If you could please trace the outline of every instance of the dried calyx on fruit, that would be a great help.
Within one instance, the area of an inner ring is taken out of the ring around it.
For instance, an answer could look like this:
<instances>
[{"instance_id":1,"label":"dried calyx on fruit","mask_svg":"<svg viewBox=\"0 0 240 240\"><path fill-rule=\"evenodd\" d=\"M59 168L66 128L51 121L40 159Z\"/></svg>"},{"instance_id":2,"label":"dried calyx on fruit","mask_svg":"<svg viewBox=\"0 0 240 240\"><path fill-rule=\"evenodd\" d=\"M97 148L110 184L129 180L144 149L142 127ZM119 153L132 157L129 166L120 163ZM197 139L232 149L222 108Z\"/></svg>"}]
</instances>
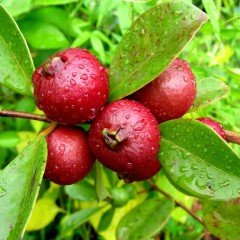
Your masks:
<instances>
[{"instance_id":1,"label":"dried calyx on fruit","mask_svg":"<svg viewBox=\"0 0 240 240\"><path fill-rule=\"evenodd\" d=\"M151 160L156 158L159 150L160 133L158 128L158 124L155 118L148 109L139 103L131 100L118 100L107 105L100 113L93 122L90 128L89 137L89 141L90 149L98 160L105 166L114 171L122 173L127 172L129 173L138 171L149 164Z\"/></svg>"},{"instance_id":2,"label":"dried calyx on fruit","mask_svg":"<svg viewBox=\"0 0 240 240\"><path fill-rule=\"evenodd\" d=\"M88 145L87 137L85 133L82 129L75 127L68 127L58 126L47 136L47 140L48 154L47 163L45 173L45 177L49 180L53 182L58 184L63 185L73 184L82 179L88 174L91 169L94 162L94 159L90 152Z\"/></svg>"},{"instance_id":3,"label":"dried calyx on fruit","mask_svg":"<svg viewBox=\"0 0 240 240\"><path fill-rule=\"evenodd\" d=\"M86 50L77 48L72 48L59 52L47 60L45 64L36 69L32 77L34 85L34 92L37 104L39 109L43 110L49 119L60 123L73 125L86 122L94 118L99 110L103 107L108 97L108 77L105 69L93 55Z\"/></svg>"},{"instance_id":4,"label":"dried calyx on fruit","mask_svg":"<svg viewBox=\"0 0 240 240\"><path fill-rule=\"evenodd\" d=\"M196 95L196 86L195 77L191 70L189 65L186 61L179 59L175 59L168 67L163 73L150 83L136 92L130 97L138 101L150 109L153 114L157 119L159 123L169 120L181 117L189 110L192 105Z\"/></svg>"},{"instance_id":5,"label":"dried calyx on fruit","mask_svg":"<svg viewBox=\"0 0 240 240\"><path fill-rule=\"evenodd\" d=\"M118 173L119 178L124 180L125 183L130 183L136 181L140 181L149 179L158 173L161 169L161 165L159 160L157 159L153 160L147 165L147 166L143 168L138 171L131 173Z\"/></svg>"},{"instance_id":6,"label":"dried calyx on fruit","mask_svg":"<svg viewBox=\"0 0 240 240\"><path fill-rule=\"evenodd\" d=\"M201 117L203 118L198 118L197 120L207 125L215 131L219 135L225 140L226 140L226 134L222 126L219 122L215 121L210 118L209 118Z\"/></svg>"}]
</instances>

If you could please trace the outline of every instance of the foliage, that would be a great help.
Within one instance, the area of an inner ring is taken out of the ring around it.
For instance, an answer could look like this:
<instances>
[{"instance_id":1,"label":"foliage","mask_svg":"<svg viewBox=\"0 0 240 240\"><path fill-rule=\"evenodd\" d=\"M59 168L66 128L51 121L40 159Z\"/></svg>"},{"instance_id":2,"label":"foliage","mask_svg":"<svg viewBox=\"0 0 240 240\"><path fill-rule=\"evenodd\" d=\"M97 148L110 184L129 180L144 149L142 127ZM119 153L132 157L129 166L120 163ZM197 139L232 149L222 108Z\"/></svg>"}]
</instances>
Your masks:
<instances>
[{"instance_id":1,"label":"foliage","mask_svg":"<svg viewBox=\"0 0 240 240\"><path fill-rule=\"evenodd\" d=\"M40 65L50 55L58 50L70 47L80 47L88 49L99 58L104 65L110 68L111 78L111 99L117 99L129 95L152 80L163 71L173 58L178 55L189 62L197 78L198 94L193 108L183 118L211 117L221 122L226 129L240 132L239 110L240 86L240 70L239 66L240 52L240 2L236 0L198 0L173 1L167 4L165 0L139 1L135 0L78 0L0 0L0 92L0 109L16 110L39 113L32 98L31 74L34 68ZM0 118L0 177L1 234L0 239L19 239L26 228L24 239L147 239L160 235L164 239L200 239L204 231L203 227L188 214L154 188L147 182L134 183L126 186L114 173L97 164L87 178L77 184L64 187L51 184L42 178L46 157L46 145L42 136L36 136L47 125L39 122L20 119ZM159 188L170 194L175 200L187 206L201 216L212 234L224 239L240 239L238 228L232 228L239 225L239 175L239 160L240 150L238 146L224 143L211 129L193 120L182 119L166 122L160 126L162 134L161 150L159 156L164 168L152 181ZM208 14L209 20L198 32L199 27L207 20L202 10ZM123 195L127 196L123 206L114 203L121 201ZM31 211L33 216L26 227ZM117 192L124 193L118 198ZM212 200L225 200L218 203ZM197 35L192 39L197 30Z\"/></svg>"}]
</instances>

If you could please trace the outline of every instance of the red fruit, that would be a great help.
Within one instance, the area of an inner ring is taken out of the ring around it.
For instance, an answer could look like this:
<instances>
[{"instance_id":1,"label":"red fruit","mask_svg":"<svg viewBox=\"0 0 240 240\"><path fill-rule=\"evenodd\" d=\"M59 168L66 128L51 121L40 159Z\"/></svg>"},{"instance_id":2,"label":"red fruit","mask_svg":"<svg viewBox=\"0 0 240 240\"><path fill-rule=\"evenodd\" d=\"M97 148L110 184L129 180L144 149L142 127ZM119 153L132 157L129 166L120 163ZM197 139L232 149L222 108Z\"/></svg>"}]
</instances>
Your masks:
<instances>
[{"instance_id":1,"label":"red fruit","mask_svg":"<svg viewBox=\"0 0 240 240\"><path fill-rule=\"evenodd\" d=\"M222 125L220 123L209 118L207 118L201 117L203 118L198 118L197 120L207 125L211 128L217 133L225 140L226 140L226 135L224 130L223 129Z\"/></svg>"},{"instance_id":2,"label":"red fruit","mask_svg":"<svg viewBox=\"0 0 240 240\"><path fill-rule=\"evenodd\" d=\"M108 104L96 118L90 128L89 139L90 148L94 155L102 164L116 172L127 172L129 173L134 172L144 167L153 159L157 156L159 150L160 132L159 134L158 124L156 120L149 110L139 103L131 100L119 100Z\"/></svg>"},{"instance_id":3,"label":"red fruit","mask_svg":"<svg viewBox=\"0 0 240 240\"><path fill-rule=\"evenodd\" d=\"M156 160L151 161L147 166L142 169L139 170L139 171L131 173L128 173L118 174L119 177L124 180L125 183L130 183L134 181L140 181L148 179L152 177L160 171L161 167L160 161L158 159L154 159Z\"/></svg>"},{"instance_id":4,"label":"red fruit","mask_svg":"<svg viewBox=\"0 0 240 240\"><path fill-rule=\"evenodd\" d=\"M83 130L75 127L68 127L58 126L47 137L48 155L47 164L45 172L45 177L49 180L55 183L62 185L66 185L75 183L85 177L91 169L94 162L94 159L89 150L88 144L87 137Z\"/></svg>"},{"instance_id":5,"label":"red fruit","mask_svg":"<svg viewBox=\"0 0 240 240\"><path fill-rule=\"evenodd\" d=\"M165 71L158 77L153 81L132 95L132 98L138 101L150 109L153 114L157 119L159 123L169 120L181 117L189 110L192 105L196 95L196 87L195 78L187 62L180 59L175 59Z\"/></svg>"},{"instance_id":6,"label":"red fruit","mask_svg":"<svg viewBox=\"0 0 240 240\"><path fill-rule=\"evenodd\" d=\"M75 48L71 48L64 51L58 52L47 61L44 65L39 67L33 74L34 92L38 107L52 120L65 124L72 124L72 125L86 122L94 118L97 113L105 103L108 97L108 78L105 69L91 53L86 50Z\"/></svg>"}]
</instances>

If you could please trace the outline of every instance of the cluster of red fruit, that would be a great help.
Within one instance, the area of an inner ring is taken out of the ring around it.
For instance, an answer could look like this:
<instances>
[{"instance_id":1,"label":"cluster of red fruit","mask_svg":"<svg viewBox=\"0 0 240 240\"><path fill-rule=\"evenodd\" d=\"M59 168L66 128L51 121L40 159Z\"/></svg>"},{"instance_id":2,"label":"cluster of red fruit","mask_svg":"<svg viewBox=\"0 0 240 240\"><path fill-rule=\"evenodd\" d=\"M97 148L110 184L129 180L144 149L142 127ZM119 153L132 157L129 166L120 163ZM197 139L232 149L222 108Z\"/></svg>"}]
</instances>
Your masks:
<instances>
[{"instance_id":1,"label":"cluster of red fruit","mask_svg":"<svg viewBox=\"0 0 240 240\"><path fill-rule=\"evenodd\" d=\"M109 87L107 70L103 67L95 57L86 50L75 48L57 53L35 71L33 75L34 91L38 107L43 110L48 118L60 124L47 136L48 156L45 177L58 184L72 184L84 178L92 168L95 158L108 168L118 173L118 176L126 182L139 181L150 178L160 170L161 165L158 159L158 155L160 144L160 135L158 124L171 119L182 117L192 105L196 95L196 87L195 78L187 62L176 58L165 71L153 81L126 99L119 100L105 105L108 99ZM74 125L92 122L88 134L81 128ZM202 119L200 120L207 123L212 120ZM213 122L214 128L222 130L221 126L216 127Z\"/></svg>"}]
</instances>

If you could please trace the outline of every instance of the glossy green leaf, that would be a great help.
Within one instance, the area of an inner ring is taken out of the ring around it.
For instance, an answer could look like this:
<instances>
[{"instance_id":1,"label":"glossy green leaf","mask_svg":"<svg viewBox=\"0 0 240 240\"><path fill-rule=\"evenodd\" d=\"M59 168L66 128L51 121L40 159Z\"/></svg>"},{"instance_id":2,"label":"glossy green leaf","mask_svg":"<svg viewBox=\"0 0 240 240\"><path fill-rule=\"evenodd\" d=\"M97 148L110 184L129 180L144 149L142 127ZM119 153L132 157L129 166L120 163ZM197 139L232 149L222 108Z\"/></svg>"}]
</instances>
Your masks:
<instances>
[{"instance_id":1,"label":"glossy green leaf","mask_svg":"<svg viewBox=\"0 0 240 240\"><path fill-rule=\"evenodd\" d=\"M218 36L219 38L220 30L219 22L218 17L219 19L218 15L218 12L215 4L213 0L202 0L204 6L208 15L213 28L215 32Z\"/></svg>"},{"instance_id":2,"label":"glossy green leaf","mask_svg":"<svg viewBox=\"0 0 240 240\"><path fill-rule=\"evenodd\" d=\"M226 202L204 201L203 204L203 220L205 223L209 231L213 234L221 239L228 240L240 240L240 220L239 216L240 210L240 200L238 199L237 199L232 201Z\"/></svg>"},{"instance_id":3,"label":"glossy green leaf","mask_svg":"<svg viewBox=\"0 0 240 240\"><path fill-rule=\"evenodd\" d=\"M69 231L71 231L75 229L87 221L90 217L101 209L100 207L96 207L94 208L90 208L81 210L65 217L62 219L60 231L61 237L63 237L67 235Z\"/></svg>"},{"instance_id":4,"label":"glossy green leaf","mask_svg":"<svg viewBox=\"0 0 240 240\"><path fill-rule=\"evenodd\" d=\"M91 35L90 40L92 46L94 50L101 58L102 59L106 58L105 57L105 52L103 43L94 30Z\"/></svg>"},{"instance_id":5,"label":"glossy green leaf","mask_svg":"<svg viewBox=\"0 0 240 240\"><path fill-rule=\"evenodd\" d=\"M1 233L1 239L15 240L22 238L27 223L38 194L45 167L47 155L47 148L45 138L38 136L35 141L31 142L20 155L15 158L9 165L0 172L0 203L1 215L0 219Z\"/></svg>"},{"instance_id":6,"label":"glossy green leaf","mask_svg":"<svg viewBox=\"0 0 240 240\"><path fill-rule=\"evenodd\" d=\"M26 231L36 231L40 230L44 228L52 222L58 213L64 211L58 207L53 200L45 198L42 198L37 201L32 213L30 220L27 226Z\"/></svg>"},{"instance_id":7,"label":"glossy green leaf","mask_svg":"<svg viewBox=\"0 0 240 240\"><path fill-rule=\"evenodd\" d=\"M207 78L203 79L197 80L197 93L193 106L190 111L191 112L195 111L199 109L209 105L217 101L226 96L229 90L228 86L222 81L219 79L211 77Z\"/></svg>"},{"instance_id":8,"label":"glossy green leaf","mask_svg":"<svg viewBox=\"0 0 240 240\"><path fill-rule=\"evenodd\" d=\"M161 140L161 149L159 154L159 158L162 164L168 178L175 187L188 194L199 198L206 199L210 198L213 200L226 200L233 199L240 196L240 159L224 140L209 127L202 123L191 119L180 119L176 120L171 120L160 125L162 139Z\"/></svg>"},{"instance_id":9,"label":"glossy green leaf","mask_svg":"<svg viewBox=\"0 0 240 240\"><path fill-rule=\"evenodd\" d=\"M74 41L71 46L72 47L79 47L86 43L90 38L90 34L91 36L90 32L82 32Z\"/></svg>"},{"instance_id":10,"label":"glossy green leaf","mask_svg":"<svg viewBox=\"0 0 240 240\"><path fill-rule=\"evenodd\" d=\"M0 147L8 148L12 148L16 146L19 143L20 139L17 133L18 132L10 131L3 131L5 132L0 132Z\"/></svg>"},{"instance_id":11,"label":"glossy green leaf","mask_svg":"<svg viewBox=\"0 0 240 240\"><path fill-rule=\"evenodd\" d=\"M112 9L112 7L115 1L109 0L100 0L102 1L98 1L99 7L98 12L97 27L100 27L101 23L102 25L103 18L104 18L107 13L108 15L109 9Z\"/></svg>"},{"instance_id":12,"label":"glossy green leaf","mask_svg":"<svg viewBox=\"0 0 240 240\"><path fill-rule=\"evenodd\" d=\"M94 173L95 171L94 175L95 181L95 188L98 200L99 201L101 201L105 199L109 194L105 186L104 187L103 178L102 170L103 172L102 166L97 160L94 167Z\"/></svg>"},{"instance_id":13,"label":"glossy green leaf","mask_svg":"<svg viewBox=\"0 0 240 240\"><path fill-rule=\"evenodd\" d=\"M19 25L26 39L33 48L38 49L57 49L64 48L68 47L69 43L64 34L57 28L53 25L45 22L40 21L24 20L19 22Z\"/></svg>"},{"instance_id":14,"label":"glossy green leaf","mask_svg":"<svg viewBox=\"0 0 240 240\"><path fill-rule=\"evenodd\" d=\"M22 14L28 12L31 8L32 7L31 0L0 0L0 4L2 4L13 17L14 15L14 17Z\"/></svg>"},{"instance_id":15,"label":"glossy green leaf","mask_svg":"<svg viewBox=\"0 0 240 240\"><path fill-rule=\"evenodd\" d=\"M140 16L132 25L129 30L124 36L119 44L110 67L110 100L120 99L134 92L150 82L159 75L182 50L201 26L207 19L206 14L196 7L194 5L186 3L186 1L173 1L160 4L152 8Z\"/></svg>"},{"instance_id":16,"label":"glossy green leaf","mask_svg":"<svg viewBox=\"0 0 240 240\"><path fill-rule=\"evenodd\" d=\"M99 232L104 231L109 227L111 223L114 216L115 210L116 209L112 207L105 212L104 213L101 218L98 226L98 230Z\"/></svg>"},{"instance_id":17,"label":"glossy green leaf","mask_svg":"<svg viewBox=\"0 0 240 240\"><path fill-rule=\"evenodd\" d=\"M71 185L65 187L65 191L69 197L70 197L73 199L83 201L96 201L97 199L96 191L95 190L94 185L89 183L87 180L83 179L83 180L75 184Z\"/></svg>"},{"instance_id":18,"label":"glossy green leaf","mask_svg":"<svg viewBox=\"0 0 240 240\"><path fill-rule=\"evenodd\" d=\"M152 199L146 200L128 212L120 221L117 227L116 234L116 238L119 240L143 240L148 239L158 233L164 226L168 220L174 208L174 202L169 199L160 199L156 198Z\"/></svg>"},{"instance_id":19,"label":"glossy green leaf","mask_svg":"<svg viewBox=\"0 0 240 240\"><path fill-rule=\"evenodd\" d=\"M15 22L7 12L0 4L0 63L0 83L18 93L29 96L32 96L31 85L31 76L34 69L33 63L30 54L29 50L25 41L18 27Z\"/></svg>"},{"instance_id":20,"label":"glossy green leaf","mask_svg":"<svg viewBox=\"0 0 240 240\"><path fill-rule=\"evenodd\" d=\"M62 5L71 3L78 2L78 0L34 0L32 1L34 5L41 6L56 5Z\"/></svg>"},{"instance_id":21,"label":"glossy green leaf","mask_svg":"<svg viewBox=\"0 0 240 240\"><path fill-rule=\"evenodd\" d=\"M116 14L118 18L119 23L119 27L121 31L122 34L125 34L129 27L131 26L132 20L130 13L131 11L131 5L129 4L124 3L126 2L121 2L117 8L116 10Z\"/></svg>"},{"instance_id":22,"label":"glossy green leaf","mask_svg":"<svg viewBox=\"0 0 240 240\"><path fill-rule=\"evenodd\" d=\"M56 7L46 7L38 9L34 11L33 11L26 16L25 19L36 21L46 22L51 24L53 25L66 34L70 31L68 29L69 27L70 19L67 13L63 9Z\"/></svg>"}]
</instances>

